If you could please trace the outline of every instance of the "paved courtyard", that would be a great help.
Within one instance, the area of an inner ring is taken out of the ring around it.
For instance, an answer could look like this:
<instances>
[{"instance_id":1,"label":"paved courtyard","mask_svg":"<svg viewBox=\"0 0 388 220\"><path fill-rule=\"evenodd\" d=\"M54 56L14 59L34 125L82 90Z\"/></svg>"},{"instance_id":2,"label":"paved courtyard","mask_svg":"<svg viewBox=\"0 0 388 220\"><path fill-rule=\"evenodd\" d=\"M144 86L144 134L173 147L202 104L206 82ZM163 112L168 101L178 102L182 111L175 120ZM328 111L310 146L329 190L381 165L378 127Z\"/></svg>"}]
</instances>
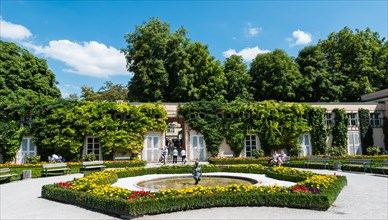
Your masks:
<instances>
[{"instance_id":1,"label":"paved courtyard","mask_svg":"<svg viewBox=\"0 0 388 220\"><path fill-rule=\"evenodd\" d=\"M315 172L342 175L347 176L348 184L343 190L331 208L326 211L319 211L299 209L268 207L237 207L215 208L186 211L157 215L143 216L135 219L246 219L388 219L388 178L371 174L354 173L322 170L312 170ZM82 174L67 175L18 181L0 185L0 219L110 219L118 219L118 218L79 207L73 205L69 205L40 198L40 193L42 185L79 178Z\"/></svg>"}]
</instances>

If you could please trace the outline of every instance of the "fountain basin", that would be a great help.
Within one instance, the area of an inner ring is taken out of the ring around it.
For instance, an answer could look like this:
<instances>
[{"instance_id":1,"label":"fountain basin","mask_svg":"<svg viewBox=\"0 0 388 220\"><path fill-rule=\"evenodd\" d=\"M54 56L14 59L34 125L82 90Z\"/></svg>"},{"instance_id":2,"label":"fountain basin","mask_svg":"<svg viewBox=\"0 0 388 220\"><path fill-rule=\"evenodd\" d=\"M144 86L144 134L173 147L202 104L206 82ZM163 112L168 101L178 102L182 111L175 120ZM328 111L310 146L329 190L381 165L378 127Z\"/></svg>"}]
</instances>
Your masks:
<instances>
[{"instance_id":1,"label":"fountain basin","mask_svg":"<svg viewBox=\"0 0 388 220\"><path fill-rule=\"evenodd\" d=\"M145 190L154 191L164 190L169 189L181 189L186 188L195 187L195 181L191 175L183 175L179 176L174 176L170 177L156 178L151 180L141 181L134 185ZM252 185L257 184L260 182L252 178L236 176L220 175L202 175L199 185L206 187L210 186L211 187L219 186L221 187L233 184L239 184Z\"/></svg>"},{"instance_id":2,"label":"fountain basin","mask_svg":"<svg viewBox=\"0 0 388 220\"><path fill-rule=\"evenodd\" d=\"M143 182L147 180L151 180L163 178L169 178L186 176L190 176L194 184L195 181L190 174L148 174L150 175L139 176L133 177L121 178L115 183L111 185L113 186L120 187L126 189L134 191L144 189L136 185L140 182ZM243 173L221 172L216 172L212 173L203 173L203 177L208 175L215 176L231 176L244 177L258 181L256 182L258 183L253 185L258 186L272 186L275 184L282 186L286 186L287 187L295 185L297 183L287 181L283 181L270 178L263 174L251 174ZM157 189L153 192L158 191Z\"/></svg>"}]
</instances>

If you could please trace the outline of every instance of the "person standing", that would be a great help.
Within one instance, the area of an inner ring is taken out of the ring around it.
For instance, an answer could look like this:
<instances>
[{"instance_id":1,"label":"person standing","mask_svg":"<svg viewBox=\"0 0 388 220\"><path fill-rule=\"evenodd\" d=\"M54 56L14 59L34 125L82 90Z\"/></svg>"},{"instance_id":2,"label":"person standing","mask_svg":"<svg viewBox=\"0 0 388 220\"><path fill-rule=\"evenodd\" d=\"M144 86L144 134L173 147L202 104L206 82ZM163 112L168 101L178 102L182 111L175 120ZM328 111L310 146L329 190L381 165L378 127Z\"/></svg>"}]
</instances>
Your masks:
<instances>
[{"instance_id":1,"label":"person standing","mask_svg":"<svg viewBox=\"0 0 388 220\"><path fill-rule=\"evenodd\" d=\"M164 156L163 160L163 164L165 165L167 161L168 152L168 148L167 145L163 151L163 158Z\"/></svg>"},{"instance_id":2,"label":"person standing","mask_svg":"<svg viewBox=\"0 0 388 220\"><path fill-rule=\"evenodd\" d=\"M181 151L182 163L185 164L186 164L186 152L183 148Z\"/></svg>"},{"instance_id":3,"label":"person standing","mask_svg":"<svg viewBox=\"0 0 388 220\"><path fill-rule=\"evenodd\" d=\"M178 153L178 152L177 148L174 148L173 153L173 164L176 163L177 163Z\"/></svg>"}]
</instances>

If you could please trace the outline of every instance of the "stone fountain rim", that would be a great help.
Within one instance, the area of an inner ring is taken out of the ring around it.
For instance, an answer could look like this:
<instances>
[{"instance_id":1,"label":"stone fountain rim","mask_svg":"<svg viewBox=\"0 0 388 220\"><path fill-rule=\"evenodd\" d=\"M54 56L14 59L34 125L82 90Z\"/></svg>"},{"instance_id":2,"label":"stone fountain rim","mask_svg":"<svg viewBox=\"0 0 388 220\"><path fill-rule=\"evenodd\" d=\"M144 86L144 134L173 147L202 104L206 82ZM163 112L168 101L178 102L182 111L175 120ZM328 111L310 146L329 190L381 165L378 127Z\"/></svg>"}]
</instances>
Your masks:
<instances>
[{"instance_id":1,"label":"stone fountain rim","mask_svg":"<svg viewBox=\"0 0 388 220\"><path fill-rule=\"evenodd\" d=\"M256 185L261 183L262 182L249 177L230 175L226 174L224 175L220 174L204 173L203 172L202 176L205 177L225 178L237 179L244 180L248 181L252 183L252 185ZM156 177L151 179L145 180L141 180L135 183L134 182L134 186L140 189L147 190L151 191L152 192L156 192L160 190L150 190L146 188L142 187L137 184L140 184L146 182L159 180L170 179L176 179L181 178L192 177L192 175L190 174L185 174L177 175L175 174L174 176L164 177Z\"/></svg>"}]
</instances>

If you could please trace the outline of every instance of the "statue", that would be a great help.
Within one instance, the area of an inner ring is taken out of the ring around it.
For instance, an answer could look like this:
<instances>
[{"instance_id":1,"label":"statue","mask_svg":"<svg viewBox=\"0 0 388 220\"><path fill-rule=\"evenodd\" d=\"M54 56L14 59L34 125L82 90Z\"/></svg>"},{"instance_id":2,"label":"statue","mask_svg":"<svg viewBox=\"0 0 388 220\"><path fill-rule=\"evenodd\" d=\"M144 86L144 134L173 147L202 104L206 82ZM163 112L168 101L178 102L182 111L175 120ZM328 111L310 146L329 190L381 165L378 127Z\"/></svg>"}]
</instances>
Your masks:
<instances>
[{"instance_id":1,"label":"statue","mask_svg":"<svg viewBox=\"0 0 388 220\"><path fill-rule=\"evenodd\" d=\"M199 162L197 159L195 162L195 168L194 168L192 173L193 177L194 178L196 182L194 183L197 185L201 179L202 171L201 172L201 167L199 166Z\"/></svg>"}]
</instances>

